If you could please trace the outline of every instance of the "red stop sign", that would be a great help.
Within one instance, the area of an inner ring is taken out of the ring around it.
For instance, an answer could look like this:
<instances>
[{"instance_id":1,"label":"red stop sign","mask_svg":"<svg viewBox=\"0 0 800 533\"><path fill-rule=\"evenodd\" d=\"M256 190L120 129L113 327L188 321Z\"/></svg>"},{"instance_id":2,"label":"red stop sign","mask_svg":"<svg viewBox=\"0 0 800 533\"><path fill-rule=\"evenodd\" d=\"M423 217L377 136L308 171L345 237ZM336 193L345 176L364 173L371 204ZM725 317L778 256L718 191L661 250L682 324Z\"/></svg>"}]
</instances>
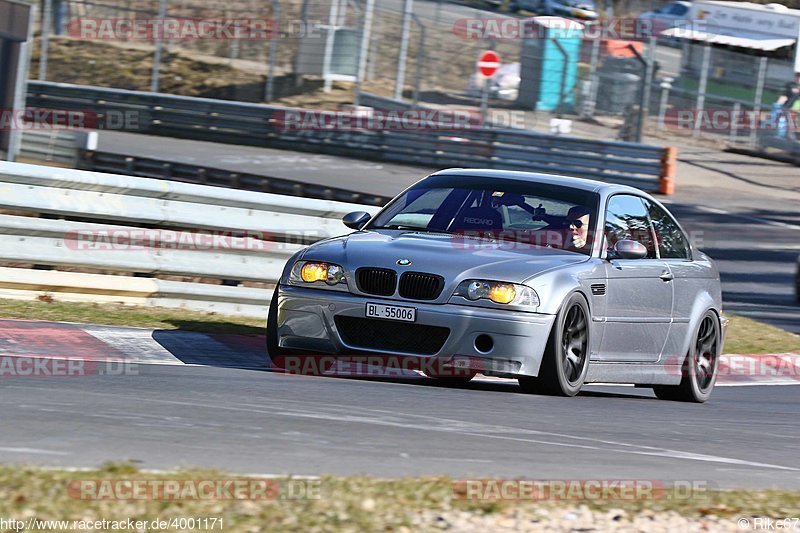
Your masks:
<instances>
[{"instance_id":1,"label":"red stop sign","mask_svg":"<svg viewBox=\"0 0 800 533\"><path fill-rule=\"evenodd\" d=\"M483 76L492 77L501 66L500 57L495 51L486 51L481 54L478 63L478 70Z\"/></svg>"}]
</instances>

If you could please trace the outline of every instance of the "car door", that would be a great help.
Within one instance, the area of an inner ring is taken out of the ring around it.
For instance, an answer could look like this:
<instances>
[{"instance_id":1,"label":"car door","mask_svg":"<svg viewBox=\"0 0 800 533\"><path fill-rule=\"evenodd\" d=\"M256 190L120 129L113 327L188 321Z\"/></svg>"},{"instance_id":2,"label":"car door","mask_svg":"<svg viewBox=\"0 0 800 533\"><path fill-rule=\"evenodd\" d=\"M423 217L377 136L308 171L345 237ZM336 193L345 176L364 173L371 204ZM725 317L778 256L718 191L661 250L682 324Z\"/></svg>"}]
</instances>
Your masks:
<instances>
[{"instance_id":1,"label":"car door","mask_svg":"<svg viewBox=\"0 0 800 533\"><path fill-rule=\"evenodd\" d=\"M673 294L672 275L666 262L659 258L657 248L647 210L642 198L634 195L620 194L611 197L607 202L605 228L606 256L606 308L599 360L623 362L658 362L668 338L672 318ZM640 259L622 259L615 256L614 245L621 240L633 240L642 243L648 251L647 257Z\"/></svg>"},{"instance_id":2,"label":"car door","mask_svg":"<svg viewBox=\"0 0 800 533\"><path fill-rule=\"evenodd\" d=\"M683 355L685 341L687 337L694 304L701 291L707 289L711 266L706 263L693 262L688 238L673 217L662 207L650 200L644 199L654 231L660 258L666 263L674 277L672 283L674 296L673 300L672 323L663 356L664 360L671 360Z\"/></svg>"}]
</instances>

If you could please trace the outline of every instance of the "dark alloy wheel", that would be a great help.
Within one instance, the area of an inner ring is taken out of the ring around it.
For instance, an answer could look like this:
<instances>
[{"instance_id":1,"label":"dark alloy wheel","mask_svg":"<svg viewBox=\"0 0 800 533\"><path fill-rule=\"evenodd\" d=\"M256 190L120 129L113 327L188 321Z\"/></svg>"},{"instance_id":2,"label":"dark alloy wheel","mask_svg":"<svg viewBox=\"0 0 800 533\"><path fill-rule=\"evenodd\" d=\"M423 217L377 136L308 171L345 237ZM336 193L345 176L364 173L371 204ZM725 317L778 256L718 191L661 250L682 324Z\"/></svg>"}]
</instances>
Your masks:
<instances>
[{"instance_id":1,"label":"dark alloy wheel","mask_svg":"<svg viewBox=\"0 0 800 533\"><path fill-rule=\"evenodd\" d=\"M558 315L547 345L538 377L519 377L519 383L523 390L527 392L566 396L575 396L580 390L586 378L590 351L590 314L586 299L577 292L568 298Z\"/></svg>"},{"instance_id":2,"label":"dark alloy wheel","mask_svg":"<svg viewBox=\"0 0 800 533\"><path fill-rule=\"evenodd\" d=\"M681 368L682 378L680 384L676 386L654 386L653 389L658 399L702 403L708 400L715 385L721 347L721 329L719 319L713 311L708 311L701 320L692 346Z\"/></svg>"}]
</instances>

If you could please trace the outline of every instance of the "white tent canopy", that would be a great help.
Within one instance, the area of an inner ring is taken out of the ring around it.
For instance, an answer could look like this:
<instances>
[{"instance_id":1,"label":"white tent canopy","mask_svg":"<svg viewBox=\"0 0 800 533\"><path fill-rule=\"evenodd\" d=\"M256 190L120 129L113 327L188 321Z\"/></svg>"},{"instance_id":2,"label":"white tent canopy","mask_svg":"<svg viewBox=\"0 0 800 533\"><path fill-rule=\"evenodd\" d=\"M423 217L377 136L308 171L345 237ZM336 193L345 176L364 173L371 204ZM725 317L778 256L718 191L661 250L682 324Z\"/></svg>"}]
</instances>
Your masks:
<instances>
[{"instance_id":1,"label":"white tent canopy","mask_svg":"<svg viewBox=\"0 0 800 533\"><path fill-rule=\"evenodd\" d=\"M713 33L697 30L676 27L663 31L661 35L712 44L717 44L768 51L773 51L783 47L794 45L797 39L785 38L777 38L773 36L740 33L737 35L730 35Z\"/></svg>"}]
</instances>

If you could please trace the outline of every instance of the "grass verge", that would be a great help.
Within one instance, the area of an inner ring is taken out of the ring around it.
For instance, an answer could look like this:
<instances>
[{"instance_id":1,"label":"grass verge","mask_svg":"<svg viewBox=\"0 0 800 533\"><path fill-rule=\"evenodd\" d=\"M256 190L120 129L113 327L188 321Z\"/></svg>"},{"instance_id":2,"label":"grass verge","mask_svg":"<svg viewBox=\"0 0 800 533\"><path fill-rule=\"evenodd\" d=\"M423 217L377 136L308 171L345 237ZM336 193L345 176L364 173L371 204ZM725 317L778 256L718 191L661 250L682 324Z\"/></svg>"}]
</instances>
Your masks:
<instances>
[{"instance_id":1,"label":"grass verge","mask_svg":"<svg viewBox=\"0 0 800 533\"><path fill-rule=\"evenodd\" d=\"M132 306L117 304L104 304L36 301L0 299L0 317L8 319L19 319L53 321L172 330L177 329L210 333L245 334L263 334L267 318L238 317L178 309Z\"/></svg>"},{"instance_id":2,"label":"grass verge","mask_svg":"<svg viewBox=\"0 0 800 533\"><path fill-rule=\"evenodd\" d=\"M691 497L671 492L657 498L587 500L578 498L567 501L542 500L510 501L467 500L451 479L440 477L381 480L363 477L323 477L317 480L293 480L295 498L288 498L288 477L273 481L280 489L267 494L279 496L259 499L209 499L177 498L167 501L147 498L123 500L93 500L94 488L80 496L80 480L90 480L95 486L112 490L100 493L109 496L122 485L102 481L160 480L185 482L207 480L221 481L244 478L215 471L185 470L157 474L139 471L135 466L126 463L107 465L96 471L43 470L27 467L0 466L0 516L20 520L124 520L145 521L187 518L220 520L225 531L357 531L442 529L445 524L460 531L478 526L507 525L510 516L514 521L513 528L528 529L554 526L568 513L577 512L590 521L610 520L610 525L619 526L645 513L653 523L667 516L673 524L675 514L701 524L711 520L721 527L740 517L766 516L771 517L796 516L800 515L800 492L772 490L694 491Z\"/></svg>"},{"instance_id":3,"label":"grass verge","mask_svg":"<svg viewBox=\"0 0 800 533\"><path fill-rule=\"evenodd\" d=\"M177 329L210 333L251 334L263 334L266 318L237 317L177 309L152 308L106 304L8 300L0 299L0 317L14 319L27 319L163 329ZM730 316L731 320L725 344L725 352L733 354L750 354L800 352L800 336L770 325L740 316Z\"/></svg>"}]
</instances>

